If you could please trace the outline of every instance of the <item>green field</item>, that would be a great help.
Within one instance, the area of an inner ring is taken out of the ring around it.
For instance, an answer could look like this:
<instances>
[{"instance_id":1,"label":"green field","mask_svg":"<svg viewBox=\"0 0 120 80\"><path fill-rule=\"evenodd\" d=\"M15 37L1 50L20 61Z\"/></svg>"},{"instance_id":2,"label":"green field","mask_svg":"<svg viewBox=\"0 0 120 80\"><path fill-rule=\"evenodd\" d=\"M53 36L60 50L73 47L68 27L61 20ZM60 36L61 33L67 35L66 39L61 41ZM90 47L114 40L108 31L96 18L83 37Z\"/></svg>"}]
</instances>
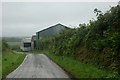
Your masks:
<instances>
[{"instance_id":1,"label":"green field","mask_svg":"<svg viewBox=\"0 0 120 80\"><path fill-rule=\"evenodd\" d=\"M21 64L25 57L25 54L19 54L13 53L13 52L9 50L10 51L6 51L2 53L2 77L4 77L14 70Z\"/></svg>"},{"instance_id":2,"label":"green field","mask_svg":"<svg viewBox=\"0 0 120 80\"><path fill-rule=\"evenodd\" d=\"M118 77L116 72L113 72L100 69L97 67L93 65L83 63L79 61L72 58L73 57L69 57L63 56L65 57L59 56L49 52L43 51L43 53L44 53L54 61L58 64L64 69L68 72L74 77L72 78L114 78Z\"/></svg>"},{"instance_id":3,"label":"green field","mask_svg":"<svg viewBox=\"0 0 120 80\"><path fill-rule=\"evenodd\" d=\"M0 79L2 76L2 40L0 38Z\"/></svg>"},{"instance_id":4,"label":"green field","mask_svg":"<svg viewBox=\"0 0 120 80\"><path fill-rule=\"evenodd\" d=\"M7 43L10 47L19 46L20 46L20 42L7 42Z\"/></svg>"},{"instance_id":5,"label":"green field","mask_svg":"<svg viewBox=\"0 0 120 80\"><path fill-rule=\"evenodd\" d=\"M2 56L0 52L0 79L2 76Z\"/></svg>"},{"instance_id":6,"label":"green field","mask_svg":"<svg viewBox=\"0 0 120 80\"><path fill-rule=\"evenodd\" d=\"M4 37L1 39L5 40L9 47L10 48L15 50L17 47L17 50L20 46L20 45L22 38L16 37Z\"/></svg>"},{"instance_id":7,"label":"green field","mask_svg":"<svg viewBox=\"0 0 120 80\"><path fill-rule=\"evenodd\" d=\"M20 49L20 42L10 42L8 41L7 43L10 49L18 51L22 51Z\"/></svg>"}]
</instances>

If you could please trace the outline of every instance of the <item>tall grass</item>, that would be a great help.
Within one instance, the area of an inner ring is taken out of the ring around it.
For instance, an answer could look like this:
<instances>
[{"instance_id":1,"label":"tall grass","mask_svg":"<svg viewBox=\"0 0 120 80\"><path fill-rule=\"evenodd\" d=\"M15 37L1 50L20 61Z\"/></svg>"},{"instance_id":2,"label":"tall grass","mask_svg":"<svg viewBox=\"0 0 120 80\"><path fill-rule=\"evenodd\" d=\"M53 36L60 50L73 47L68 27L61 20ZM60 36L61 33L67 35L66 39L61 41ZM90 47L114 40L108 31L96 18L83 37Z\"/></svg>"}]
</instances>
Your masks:
<instances>
[{"instance_id":1,"label":"tall grass","mask_svg":"<svg viewBox=\"0 0 120 80\"><path fill-rule=\"evenodd\" d=\"M48 56L54 61L62 67L74 77L72 78L117 78L117 76L118 78L117 73L109 71L103 70L100 69L93 65L83 63L79 61L72 58L73 57L61 56L55 55L55 54L44 51L44 53Z\"/></svg>"},{"instance_id":2,"label":"tall grass","mask_svg":"<svg viewBox=\"0 0 120 80\"><path fill-rule=\"evenodd\" d=\"M0 52L0 79L2 76L2 54Z\"/></svg>"},{"instance_id":3,"label":"tall grass","mask_svg":"<svg viewBox=\"0 0 120 80\"><path fill-rule=\"evenodd\" d=\"M4 77L17 68L22 62L25 57L25 54L16 54L9 50L10 51L6 51L2 53L2 77Z\"/></svg>"}]
</instances>

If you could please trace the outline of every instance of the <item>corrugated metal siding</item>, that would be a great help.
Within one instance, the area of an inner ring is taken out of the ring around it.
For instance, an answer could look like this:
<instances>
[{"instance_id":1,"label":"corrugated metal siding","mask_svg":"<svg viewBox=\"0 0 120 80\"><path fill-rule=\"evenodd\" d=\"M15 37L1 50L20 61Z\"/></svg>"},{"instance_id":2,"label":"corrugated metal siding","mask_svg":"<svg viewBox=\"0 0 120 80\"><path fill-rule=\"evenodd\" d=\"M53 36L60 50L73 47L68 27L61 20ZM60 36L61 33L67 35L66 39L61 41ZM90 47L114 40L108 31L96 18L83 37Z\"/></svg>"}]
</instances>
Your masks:
<instances>
[{"instance_id":1,"label":"corrugated metal siding","mask_svg":"<svg viewBox=\"0 0 120 80\"><path fill-rule=\"evenodd\" d=\"M58 34L63 30L66 28L66 27L60 24L56 25L47 29L40 31L36 33L36 45L38 50L39 48L39 42L40 38L48 37L52 37L57 34Z\"/></svg>"}]
</instances>

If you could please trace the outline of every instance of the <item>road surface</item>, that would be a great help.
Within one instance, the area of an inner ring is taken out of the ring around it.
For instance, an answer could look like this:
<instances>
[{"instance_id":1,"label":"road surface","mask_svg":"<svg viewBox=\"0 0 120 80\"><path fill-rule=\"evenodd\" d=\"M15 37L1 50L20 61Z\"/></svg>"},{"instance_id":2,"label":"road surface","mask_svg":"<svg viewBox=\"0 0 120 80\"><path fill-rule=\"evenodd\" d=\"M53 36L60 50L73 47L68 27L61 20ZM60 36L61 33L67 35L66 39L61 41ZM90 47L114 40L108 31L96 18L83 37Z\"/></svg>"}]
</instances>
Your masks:
<instances>
[{"instance_id":1,"label":"road surface","mask_svg":"<svg viewBox=\"0 0 120 80\"><path fill-rule=\"evenodd\" d=\"M15 70L9 74L6 78L68 78L70 77L66 74L67 73L63 71L59 66L49 59L46 55L42 54L28 54L21 65Z\"/></svg>"}]
</instances>

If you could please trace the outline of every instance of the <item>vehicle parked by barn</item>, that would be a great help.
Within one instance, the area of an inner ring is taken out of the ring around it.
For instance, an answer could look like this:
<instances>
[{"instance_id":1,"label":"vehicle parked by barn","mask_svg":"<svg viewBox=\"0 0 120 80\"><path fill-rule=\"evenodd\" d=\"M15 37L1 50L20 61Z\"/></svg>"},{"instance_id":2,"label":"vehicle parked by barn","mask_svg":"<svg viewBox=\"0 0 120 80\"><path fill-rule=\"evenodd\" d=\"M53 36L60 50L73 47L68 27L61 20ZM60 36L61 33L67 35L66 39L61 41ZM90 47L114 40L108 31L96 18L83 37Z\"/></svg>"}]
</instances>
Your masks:
<instances>
[{"instance_id":1,"label":"vehicle parked by barn","mask_svg":"<svg viewBox=\"0 0 120 80\"><path fill-rule=\"evenodd\" d=\"M31 51L31 38L24 38L23 40L22 38L20 49L23 51L27 52Z\"/></svg>"}]
</instances>

